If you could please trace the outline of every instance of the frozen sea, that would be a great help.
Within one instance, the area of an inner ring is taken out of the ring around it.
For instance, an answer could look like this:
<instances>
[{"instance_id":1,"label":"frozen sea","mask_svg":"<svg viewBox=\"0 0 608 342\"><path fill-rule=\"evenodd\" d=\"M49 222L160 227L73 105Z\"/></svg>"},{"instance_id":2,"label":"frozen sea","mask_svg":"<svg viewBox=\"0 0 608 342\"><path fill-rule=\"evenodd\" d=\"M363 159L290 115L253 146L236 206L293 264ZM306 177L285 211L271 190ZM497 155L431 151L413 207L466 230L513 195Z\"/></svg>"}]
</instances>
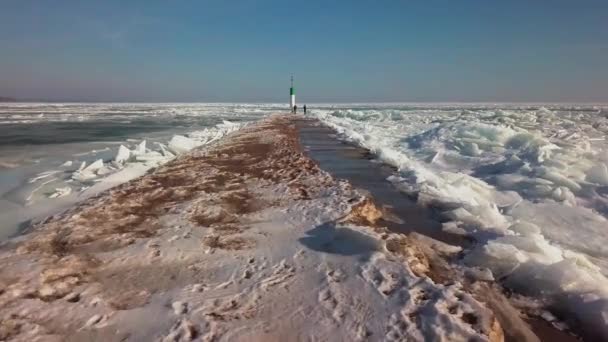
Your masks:
<instances>
[{"instance_id":1,"label":"frozen sea","mask_svg":"<svg viewBox=\"0 0 608 342\"><path fill-rule=\"evenodd\" d=\"M309 113L335 129L339 137L369 149L380 161L394 166L398 171L387 180L406 195L437 210L445 231L472 237L477 243L463 254L461 265L491 270L494 278L522 293L549 301L555 310L572 313L590 329L608 329L608 152L608 105L533 104L309 104ZM16 234L32 220L41 218L107 188L133 178L191 148L211 143L246 124L277 112L287 112L283 104L0 104L0 240Z\"/></svg>"},{"instance_id":2,"label":"frozen sea","mask_svg":"<svg viewBox=\"0 0 608 342\"><path fill-rule=\"evenodd\" d=\"M92 104L5 103L0 105L0 240L16 234L31 222L63 209L102 190L133 178L191 148L213 142L232 130L237 129L245 123L257 120L269 114L286 108L279 105L213 104ZM121 144L124 148L122 156L118 157Z\"/></svg>"}]
</instances>

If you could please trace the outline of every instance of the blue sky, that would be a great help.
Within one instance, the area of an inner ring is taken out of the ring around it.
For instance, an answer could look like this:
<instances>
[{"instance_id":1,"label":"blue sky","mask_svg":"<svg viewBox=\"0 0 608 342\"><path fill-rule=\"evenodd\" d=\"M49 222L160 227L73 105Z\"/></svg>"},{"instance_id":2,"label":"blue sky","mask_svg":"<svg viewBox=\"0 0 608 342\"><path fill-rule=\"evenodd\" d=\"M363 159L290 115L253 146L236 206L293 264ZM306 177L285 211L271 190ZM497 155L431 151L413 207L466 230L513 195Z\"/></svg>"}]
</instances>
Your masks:
<instances>
[{"instance_id":1,"label":"blue sky","mask_svg":"<svg viewBox=\"0 0 608 342\"><path fill-rule=\"evenodd\" d=\"M295 73L298 97L302 101L411 101L608 102L608 1L539 0L471 1L362 0L304 1L275 0L123 1L5 0L0 3L0 96L62 100L103 101L284 101L288 93L289 75Z\"/></svg>"}]
</instances>

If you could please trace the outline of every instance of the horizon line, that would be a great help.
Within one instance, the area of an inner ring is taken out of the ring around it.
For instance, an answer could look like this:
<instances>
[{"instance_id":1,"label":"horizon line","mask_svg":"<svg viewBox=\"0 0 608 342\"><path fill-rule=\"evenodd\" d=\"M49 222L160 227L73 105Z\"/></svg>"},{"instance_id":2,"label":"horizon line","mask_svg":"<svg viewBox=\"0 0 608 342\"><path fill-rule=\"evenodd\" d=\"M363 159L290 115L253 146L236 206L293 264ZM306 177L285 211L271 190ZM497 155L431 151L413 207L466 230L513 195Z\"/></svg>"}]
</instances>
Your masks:
<instances>
[{"instance_id":1,"label":"horizon line","mask_svg":"<svg viewBox=\"0 0 608 342\"><path fill-rule=\"evenodd\" d=\"M327 105L336 104L361 105L376 104L399 105L434 104L440 104L444 105L455 104L467 104L520 105L576 105L599 106L608 106L608 102L596 102L590 101L586 102L576 101L478 101L359 101L355 102L341 101L313 101L309 102L299 102L302 104ZM0 105L11 104L239 104L278 105L282 104L289 106L288 101L281 102L275 101L207 101L209 102L201 101L123 101L101 100L96 101L84 100L33 100L17 99L13 101L0 101Z\"/></svg>"}]
</instances>

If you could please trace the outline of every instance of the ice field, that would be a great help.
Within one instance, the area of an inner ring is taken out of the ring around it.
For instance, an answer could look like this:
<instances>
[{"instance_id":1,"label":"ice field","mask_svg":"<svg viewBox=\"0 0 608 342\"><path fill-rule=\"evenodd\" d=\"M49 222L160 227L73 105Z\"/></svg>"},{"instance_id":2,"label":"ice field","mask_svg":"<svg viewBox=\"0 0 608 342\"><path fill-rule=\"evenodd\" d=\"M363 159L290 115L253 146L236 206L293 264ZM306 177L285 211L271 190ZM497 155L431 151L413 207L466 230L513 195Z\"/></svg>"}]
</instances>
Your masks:
<instances>
[{"instance_id":1,"label":"ice field","mask_svg":"<svg viewBox=\"0 0 608 342\"><path fill-rule=\"evenodd\" d=\"M553 300L559 309L576 312L579 318L605 330L608 326L608 169L608 143L605 139L608 132L608 111L603 106L579 106L547 105L543 106L495 105L388 106L378 108L368 107L318 109L313 111L316 116L339 132L342 138L368 148L381 160L398 168L398 174L389 179L396 187L421 202L439 208L445 231L471 236L477 241L476 247L466 253L462 261L465 265L490 268L494 278L525 294Z\"/></svg>"},{"instance_id":2,"label":"ice field","mask_svg":"<svg viewBox=\"0 0 608 342\"><path fill-rule=\"evenodd\" d=\"M175 104L39 104L0 104L0 219L0 239L13 235L28 225L29 220L42 218L99 192L144 174L149 169L159 165L195 147L212 143L226 134L281 108L277 105Z\"/></svg>"}]
</instances>

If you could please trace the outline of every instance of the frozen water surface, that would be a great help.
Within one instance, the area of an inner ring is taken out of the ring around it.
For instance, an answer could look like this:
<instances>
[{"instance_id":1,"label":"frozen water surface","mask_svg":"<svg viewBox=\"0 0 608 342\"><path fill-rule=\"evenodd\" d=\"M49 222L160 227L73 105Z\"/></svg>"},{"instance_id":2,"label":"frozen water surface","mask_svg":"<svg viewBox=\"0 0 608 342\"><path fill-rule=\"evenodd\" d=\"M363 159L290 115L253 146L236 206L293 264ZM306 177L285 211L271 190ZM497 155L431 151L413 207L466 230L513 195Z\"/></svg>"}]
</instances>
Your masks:
<instances>
[{"instance_id":1,"label":"frozen water surface","mask_svg":"<svg viewBox=\"0 0 608 342\"><path fill-rule=\"evenodd\" d=\"M556 300L557 308L573 312L591 329L608 329L608 150L608 107L588 105L387 105L378 106L366 105L329 107L314 109L313 114L338 131L341 137L368 148L381 160L398 168L398 174L388 178L396 187L423 202L439 208L447 231L458 231L471 236L478 242L462 259L466 265L488 267L496 278L524 293Z\"/></svg>"},{"instance_id":2,"label":"frozen water surface","mask_svg":"<svg viewBox=\"0 0 608 342\"><path fill-rule=\"evenodd\" d=\"M151 168L166 162L178 155L196 147L211 143L247 123L282 109L281 105L215 104L85 104L13 103L0 105L0 218L0 239L10 236L27 227L30 221L42 218L89 196L141 175Z\"/></svg>"}]
</instances>

